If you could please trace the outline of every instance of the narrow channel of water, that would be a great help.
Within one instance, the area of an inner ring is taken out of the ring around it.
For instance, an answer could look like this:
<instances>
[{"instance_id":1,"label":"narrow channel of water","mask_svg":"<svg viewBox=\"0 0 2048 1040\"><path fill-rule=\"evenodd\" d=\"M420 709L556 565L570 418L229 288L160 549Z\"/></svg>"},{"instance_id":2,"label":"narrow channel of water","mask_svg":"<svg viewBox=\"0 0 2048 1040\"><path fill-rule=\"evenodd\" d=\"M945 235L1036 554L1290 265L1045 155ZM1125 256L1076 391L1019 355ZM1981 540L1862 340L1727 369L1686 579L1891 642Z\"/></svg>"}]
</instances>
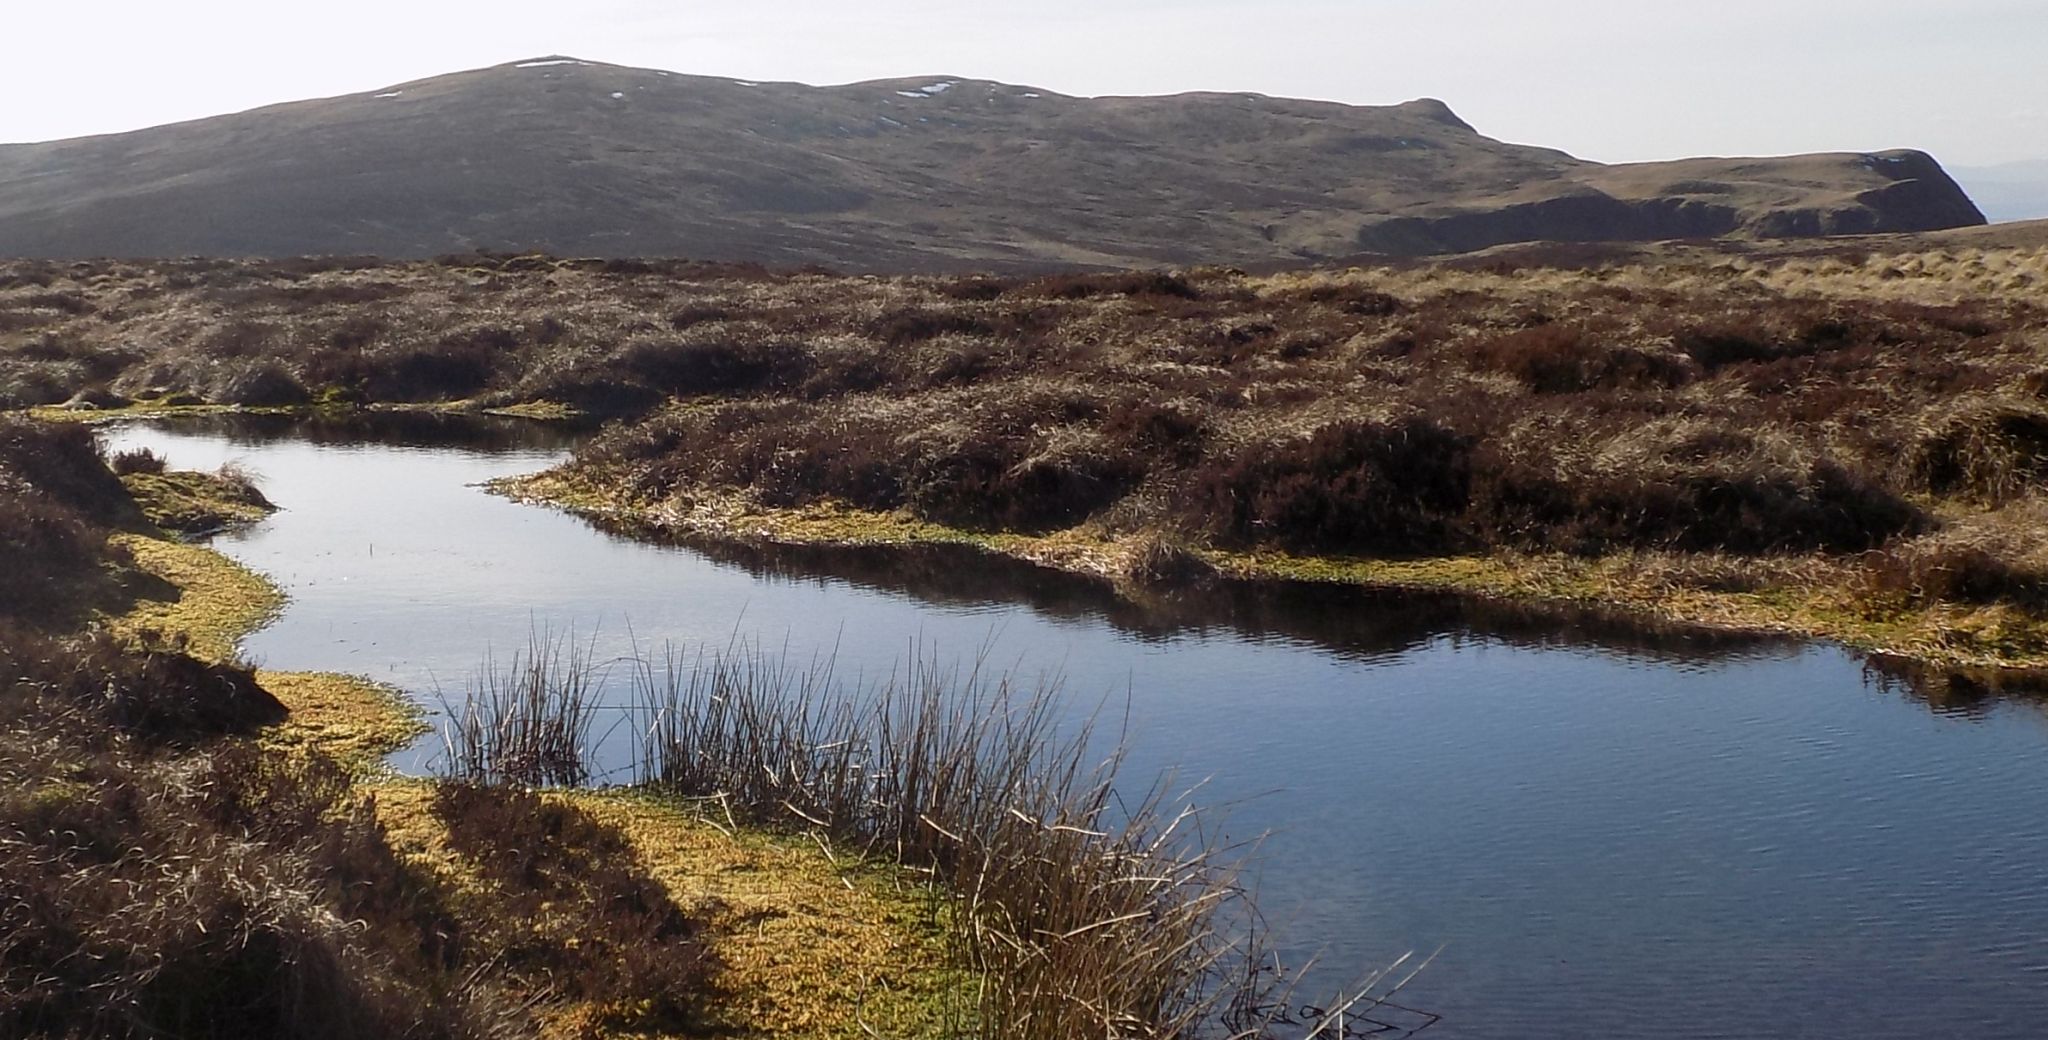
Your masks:
<instances>
[{"instance_id":1,"label":"narrow channel of water","mask_svg":"<svg viewBox=\"0 0 2048 1040\"><path fill-rule=\"evenodd\" d=\"M1929 700L1832 646L1637 632L1592 619L1478 609L1450 600L1304 588L1222 588L1145 606L1120 601L1092 583L962 553L782 551L656 544L483 494L474 483L551 465L569 442L540 427L392 417L323 430L281 421L119 427L105 433L111 446L151 445L181 468L244 462L285 511L218 547L280 582L293 598L281 619L246 642L247 653L272 668L347 670L399 685L434 708L438 687L454 698L487 649L505 659L539 626L580 635L603 657L660 644L725 644L737 634L805 658L836 652L840 674L886 672L913 643L1063 677L1077 702L1128 704L1133 779L1167 768L1210 780L1203 801L1228 804L1234 833L1272 832L1261 850L1261 905L1297 953L1322 948L1328 982L1411 949L1445 951L1403 999L1446 1015L1428 1038L2048 1036L2048 713L2028 699Z\"/></svg>"}]
</instances>

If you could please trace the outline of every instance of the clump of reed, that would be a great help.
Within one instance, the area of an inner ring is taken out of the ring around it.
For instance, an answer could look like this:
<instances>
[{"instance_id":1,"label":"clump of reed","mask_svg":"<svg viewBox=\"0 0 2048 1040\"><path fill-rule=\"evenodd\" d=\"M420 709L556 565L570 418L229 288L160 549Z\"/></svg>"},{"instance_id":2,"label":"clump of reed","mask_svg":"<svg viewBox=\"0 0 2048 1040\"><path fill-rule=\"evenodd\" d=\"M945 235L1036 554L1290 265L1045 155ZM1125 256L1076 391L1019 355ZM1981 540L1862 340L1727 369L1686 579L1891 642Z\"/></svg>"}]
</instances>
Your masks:
<instances>
[{"instance_id":1,"label":"clump of reed","mask_svg":"<svg viewBox=\"0 0 2048 1040\"><path fill-rule=\"evenodd\" d=\"M134 474L163 474L167 468L167 460L146 446L140 446L133 448L119 451L110 456L108 463L109 467L115 474L123 476Z\"/></svg>"},{"instance_id":2,"label":"clump of reed","mask_svg":"<svg viewBox=\"0 0 2048 1040\"><path fill-rule=\"evenodd\" d=\"M1286 1023L1290 973L1274 971L1239 871L1249 846L1223 846L1200 812L1164 776L1131 797L1118 782L1124 745L1098 732L1097 717L1075 714L1056 682L1026 685L977 661L963 667L915 650L886 679L844 682L828 660L805 663L739 643L719 650L624 659L638 784L669 796L703 800L715 819L811 834L831 853L887 861L925 877L952 900L945 919L958 964L976 980L970 1005L956 1008L960 1035L1014 1038L1328 1036L1328 1023ZM576 782L591 775L584 754L599 666L542 639L507 672L488 669L450 727L450 773L464 779L511 783ZM1352 997L1375 1007L1390 993Z\"/></svg>"},{"instance_id":3,"label":"clump of reed","mask_svg":"<svg viewBox=\"0 0 2048 1040\"><path fill-rule=\"evenodd\" d=\"M471 784L533 786L582 784L589 779L586 754L594 712L593 693L603 677L592 665L589 646L537 631L525 650L515 653L509 664L501 668L488 655L460 706L449 706L449 722L441 729L447 770L451 777Z\"/></svg>"},{"instance_id":4,"label":"clump of reed","mask_svg":"<svg viewBox=\"0 0 2048 1040\"><path fill-rule=\"evenodd\" d=\"M682 795L717 798L739 816L759 822L814 829L842 847L884 857L927 874L963 902L956 935L964 961L983 979L974 1018L990 1036L1187 1035L1208 1016L1217 969L1236 951L1216 926L1221 910L1240 896L1229 867L1201 842L1192 810L1171 808L1162 785L1132 804L1118 801L1114 784L1118 754L1090 765L1092 724L1061 728L1060 700L1052 691L1019 689L1008 676L950 669L927 656L912 656L898 675L878 685L849 691L835 684L828 667L794 668L785 661L744 650L643 665L635 676L645 722L641 772L649 783Z\"/></svg>"}]
</instances>

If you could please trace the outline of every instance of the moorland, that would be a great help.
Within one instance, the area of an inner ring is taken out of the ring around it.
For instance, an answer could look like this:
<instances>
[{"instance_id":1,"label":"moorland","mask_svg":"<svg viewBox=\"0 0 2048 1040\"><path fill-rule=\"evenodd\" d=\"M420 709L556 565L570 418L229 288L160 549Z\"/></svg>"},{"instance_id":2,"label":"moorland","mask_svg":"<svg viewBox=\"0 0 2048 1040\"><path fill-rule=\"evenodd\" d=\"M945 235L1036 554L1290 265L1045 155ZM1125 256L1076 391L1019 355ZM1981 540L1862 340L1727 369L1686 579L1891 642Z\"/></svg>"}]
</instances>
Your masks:
<instances>
[{"instance_id":1,"label":"moorland","mask_svg":"<svg viewBox=\"0 0 2048 1040\"><path fill-rule=\"evenodd\" d=\"M1194 581L1212 573L1448 588L1522 601L1595 603L1658 619L1801 633L1961 670L2048 665L2039 483L2048 469L2048 341L2042 301L2048 254L2022 227L1939 241L1908 238L1815 248L1658 247L1591 254L1525 249L1428 264L1250 274L1228 269L1019 276L845 276L675 262L468 255L405 264L362 261L13 263L0 273L0 396L74 418L145 406L486 408L609 419L567 465L508 491L706 533L807 541L961 541L1129 584Z\"/></svg>"},{"instance_id":2,"label":"moorland","mask_svg":"<svg viewBox=\"0 0 2048 1040\"><path fill-rule=\"evenodd\" d=\"M426 729L402 694L350 676L263 670L238 655L238 640L280 610L281 590L196 541L272 512L256 474L179 472L146 450L105 454L88 423L230 410L347 417L364 408L494 413L593 428L564 464L496 491L720 544L958 544L1080 574L1150 603L1223 578L1418 588L1650 622L1836 639L1936 685L2039 678L2048 658L2048 224L1993 227L1932 157L1915 150L1611 165L1485 137L1436 100L1369 108L1241 94L1089 99L977 79L926 77L826 87L696 77L552 57L120 135L0 147L0 241L16 259L0 261L0 850L0 1034L121 1037L1104 1036L1276 1036L1270 962L1226 849L1160 792L1128 802L1043 695L912 660L901 685L834 702L825 682L761 655L632 663L641 782L624 792L589 785L590 662L544 638L450 707L439 775L399 777L383 761Z\"/></svg>"}]
</instances>

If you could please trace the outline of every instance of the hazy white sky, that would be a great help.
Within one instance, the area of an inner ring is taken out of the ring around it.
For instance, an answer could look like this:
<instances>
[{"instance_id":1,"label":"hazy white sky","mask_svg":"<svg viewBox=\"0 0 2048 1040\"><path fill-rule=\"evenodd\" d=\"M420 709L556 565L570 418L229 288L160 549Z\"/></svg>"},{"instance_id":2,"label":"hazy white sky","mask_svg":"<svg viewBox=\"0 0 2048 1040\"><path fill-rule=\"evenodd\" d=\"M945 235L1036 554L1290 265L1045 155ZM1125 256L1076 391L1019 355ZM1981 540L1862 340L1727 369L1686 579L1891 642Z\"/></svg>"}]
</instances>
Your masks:
<instances>
[{"instance_id":1,"label":"hazy white sky","mask_svg":"<svg viewBox=\"0 0 2048 1040\"><path fill-rule=\"evenodd\" d=\"M1080 95L1236 90L1374 104L1440 96L1483 133L1608 161L1915 146L1957 166L2048 156L2048 0L1732 0L1681 4L1634 0L1032 0L995 5L903 0L348 0L200 0L0 1L0 20L11 43L0 69L0 141L29 141L130 129L288 100L365 90L415 78L547 53L696 73L823 83L939 73L1008 80Z\"/></svg>"}]
</instances>

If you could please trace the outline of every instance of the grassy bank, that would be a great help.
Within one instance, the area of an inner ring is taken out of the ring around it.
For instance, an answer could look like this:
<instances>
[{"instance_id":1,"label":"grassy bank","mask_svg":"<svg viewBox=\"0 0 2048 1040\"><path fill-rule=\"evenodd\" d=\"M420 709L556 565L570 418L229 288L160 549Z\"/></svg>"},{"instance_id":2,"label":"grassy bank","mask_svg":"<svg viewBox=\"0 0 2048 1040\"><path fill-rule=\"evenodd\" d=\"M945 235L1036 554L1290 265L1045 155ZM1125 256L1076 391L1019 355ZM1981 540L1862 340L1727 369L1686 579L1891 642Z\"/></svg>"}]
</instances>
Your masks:
<instances>
[{"instance_id":1,"label":"grassy bank","mask_svg":"<svg viewBox=\"0 0 2048 1040\"><path fill-rule=\"evenodd\" d=\"M1655 623L1822 639L1928 666L1927 678L1962 677L1987 686L2030 681L2048 667L2048 618L2013 604L1911 601L1874 585L1861 559L1636 551L1595 556L1526 552L1395 559L1207 546L1152 529L1126 533L1091 524L1042 535L972 529L933 523L906 511L870 512L827 500L794 507L765 506L746 493L699 493L684 501L650 501L556 472L498 481L492 490L518 499L681 534L742 542L830 546L963 545L1104 581L1137 598L1213 576L1252 581L1326 582L1378 589L1452 592L1525 605L1589 608Z\"/></svg>"}]
</instances>

